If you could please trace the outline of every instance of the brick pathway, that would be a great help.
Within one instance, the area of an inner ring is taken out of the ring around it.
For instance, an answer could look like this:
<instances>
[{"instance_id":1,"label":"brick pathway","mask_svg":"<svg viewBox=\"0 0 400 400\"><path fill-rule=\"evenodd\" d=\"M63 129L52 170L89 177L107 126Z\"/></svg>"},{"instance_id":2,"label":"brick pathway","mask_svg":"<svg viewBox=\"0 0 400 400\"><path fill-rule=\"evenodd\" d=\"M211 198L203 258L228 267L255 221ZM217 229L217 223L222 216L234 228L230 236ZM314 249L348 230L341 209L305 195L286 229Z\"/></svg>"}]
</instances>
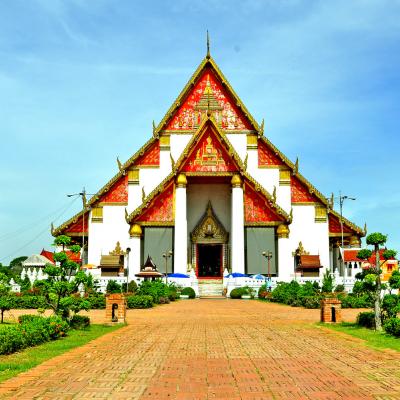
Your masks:
<instances>
[{"instance_id":1,"label":"brick pathway","mask_svg":"<svg viewBox=\"0 0 400 400\"><path fill-rule=\"evenodd\" d=\"M250 400L273 399L379 399L383 400L400 399L400 355L393 351L375 351L364 346L361 340L312 325L318 318L318 310L306 310L252 301L226 300L195 300L179 302L149 310L133 310L128 313L129 326L95 340L84 346L52 359L0 385L0 398L12 399L153 399L162 400L243 399ZM344 311L344 319L354 319L354 310ZM94 312L94 319L101 320L101 313Z\"/></svg>"}]
</instances>

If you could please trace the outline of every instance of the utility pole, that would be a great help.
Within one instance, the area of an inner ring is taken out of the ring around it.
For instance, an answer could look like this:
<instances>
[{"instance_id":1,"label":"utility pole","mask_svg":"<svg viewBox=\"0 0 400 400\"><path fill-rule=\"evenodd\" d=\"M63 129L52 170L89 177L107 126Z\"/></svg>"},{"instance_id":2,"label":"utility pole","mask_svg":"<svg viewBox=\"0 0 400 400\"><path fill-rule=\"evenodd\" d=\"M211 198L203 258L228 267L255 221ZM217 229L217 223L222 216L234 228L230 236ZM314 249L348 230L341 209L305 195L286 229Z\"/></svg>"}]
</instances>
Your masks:
<instances>
[{"instance_id":1,"label":"utility pole","mask_svg":"<svg viewBox=\"0 0 400 400\"><path fill-rule=\"evenodd\" d=\"M262 254L267 260L267 271L269 283L271 286L271 281L270 264L270 260L272 259L273 255L272 251L266 250L268 251L263 251Z\"/></svg>"},{"instance_id":2,"label":"utility pole","mask_svg":"<svg viewBox=\"0 0 400 400\"><path fill-rule=\"evenodd\" d=\"M168 270L168 259L173 256L171 255L173 254L172 250L167 251L161 255L165 258L165 283L168 284L167 278Z\"/></svg>"}]
</instances>

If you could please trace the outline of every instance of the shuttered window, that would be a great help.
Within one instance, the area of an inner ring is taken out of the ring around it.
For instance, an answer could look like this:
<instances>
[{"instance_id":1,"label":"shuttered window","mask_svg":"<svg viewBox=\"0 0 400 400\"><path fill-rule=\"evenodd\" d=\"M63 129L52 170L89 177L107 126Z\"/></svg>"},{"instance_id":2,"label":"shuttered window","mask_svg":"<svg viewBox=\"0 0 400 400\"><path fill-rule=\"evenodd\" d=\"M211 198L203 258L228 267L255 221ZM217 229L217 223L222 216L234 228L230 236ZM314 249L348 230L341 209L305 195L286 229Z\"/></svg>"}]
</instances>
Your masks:
<instances>
[{"instance_id":1,"label":"shuttered window","mask_svg":"<svg viewBox=\"0 0 400 400\"><path fill-rule=\"evenodd\" d=\"M277 242L275 236L275 227L248 227L245 229L246 241L246 274L268 274L268 263L266 258L262 254L263 252L272 251L272 257L270 260L270 272L272 276L277 275Z\"/></svg>"},{"instance_id":2,"label":"shuttered window","mask_svg":"<svg viewBox=\"0 0 400 400\"><path fill-rule=\"evenodd\" d=\"M161 255L169 250L173 250L173 227L144 227L144 233L143 260L145 261L148 255L150 255L157 267L158 271L164 273L165 271L165 258ZM168 273L173 272L173 256L168 259Z\"/></svg>"}]
</instances>

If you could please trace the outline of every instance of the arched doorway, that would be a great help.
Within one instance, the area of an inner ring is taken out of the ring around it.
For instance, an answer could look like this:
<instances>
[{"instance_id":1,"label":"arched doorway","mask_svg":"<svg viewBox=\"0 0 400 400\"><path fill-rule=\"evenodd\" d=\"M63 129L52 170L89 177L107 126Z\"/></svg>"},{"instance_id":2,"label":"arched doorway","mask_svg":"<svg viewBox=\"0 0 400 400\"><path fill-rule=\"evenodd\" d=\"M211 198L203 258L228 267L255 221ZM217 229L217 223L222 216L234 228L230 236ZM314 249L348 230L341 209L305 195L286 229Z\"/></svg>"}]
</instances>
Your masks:
<instances>
[{"instance_id":1,"label":"arched doorway","mask_svg":"<svg viewBox=\"0 0 400 400\"><path fill-rule=\"evenodd\" d=\"M228 245L229 235L215 214L212 207L211 202L208 202L207 208L205 212L194 229L191 233L191 242L192 264L198 278L201 279L221 279L224 271L228 264Z\"/></svg>"}]
</instances>

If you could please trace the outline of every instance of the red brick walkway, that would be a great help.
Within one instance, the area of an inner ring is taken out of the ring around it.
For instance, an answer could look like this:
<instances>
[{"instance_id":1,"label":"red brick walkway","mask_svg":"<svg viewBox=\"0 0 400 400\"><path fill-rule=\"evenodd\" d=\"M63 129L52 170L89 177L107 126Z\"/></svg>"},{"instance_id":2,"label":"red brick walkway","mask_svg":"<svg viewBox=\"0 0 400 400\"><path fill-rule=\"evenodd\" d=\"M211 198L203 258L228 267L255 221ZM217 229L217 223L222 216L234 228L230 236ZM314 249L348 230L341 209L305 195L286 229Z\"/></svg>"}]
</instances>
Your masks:
<instances>
[{"instance_id":1,"label":"red brick walkway","mask_svg":"<svg viewBox=\"0 0 400 400\"><path fill-rule=\"evenodd\" d=\"M306 310L252 301L228 300L195 300L179 302L149 310L133 310L128 313L129 326L104 336L82 347L48 361L0 385L0 398L27 399L173 399L180 400L209 399L250 400L273 399L400 399L400 355L390 351L376 351L364 346L360 340L312 325L318 318L318 310ZM354 311L345 311L344 318L354 319ZM94 314L96 320L100 318L99 312Z\"/></svg>"}]
</instances>

